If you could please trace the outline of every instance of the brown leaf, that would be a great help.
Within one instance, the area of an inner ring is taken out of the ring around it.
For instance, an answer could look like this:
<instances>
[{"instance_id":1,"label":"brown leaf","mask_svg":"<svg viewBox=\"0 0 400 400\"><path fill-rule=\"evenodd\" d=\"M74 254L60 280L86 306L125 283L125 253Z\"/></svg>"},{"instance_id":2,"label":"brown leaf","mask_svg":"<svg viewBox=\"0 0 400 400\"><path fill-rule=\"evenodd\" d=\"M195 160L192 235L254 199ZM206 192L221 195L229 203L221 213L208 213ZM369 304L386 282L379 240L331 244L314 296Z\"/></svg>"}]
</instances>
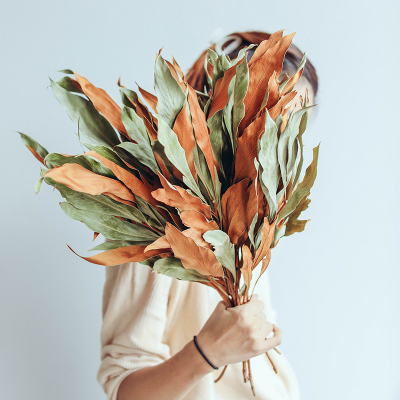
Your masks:
<instances>
[{"instance_id":1,"label":"brown leaf","mask_svg":"<svg viewBox=\"0 0 400 400\"><path fill-rule=\"evenodd\" d=\"M44 163L44 159L31 147L26 145L27 149L28 148L38 161L39 161L44 165L45 165Z\"/></svg>"},{"instance_id":2,"label":"brown leaf","mask_svg":"<svg viewBox=\"0 0 400 400\"><path fill-rule=\"evenodd\" d=\"M76 191L95 195L99 195L105 193L110 193L124 200L135 201L135 198L131 191L123 184L117 180L96 174L80 165L73 163L66 163L59 167L48 170L44 175L51 178L57 182L63 184Z\"/></svg>"},{"instance_id":3,"label":"brown leaf","mask_svg":"<svg viewBox=\"0 0 400 400\"><path fill-rule=\"evenodd\" d=\"M261 243L256 253L253 265L253 268L255 268L263 258L267 255L270 250L270 247L273 241L276 222L277 224L277 219L270 225L268 220L265 216L263 226L261 229L261 234L262 236Z\"/></svg>"},{"instance_id":4,"label":"brown leaf","mask_svg":"<svg viewBox=\"0 0 400 400\"><path fill-rule=\"evenodd\" d=\"M242 246L243 260L243 267L240 269L243 276L243 279L246 286L246 291L250 287L250 283L252 278L252 267L253 263L252 254L248 246L244 245Z\"/></svg>"},{"instance_id":5,"label":"brown leaf","mask_svg":"<svg viewBox=\"0 0 400 400\"><path fill-rule=\"evenodd\" d=\"M209 205L205 204L197 197L190 195L186 190L181 187L173 185L173 189L163 175L159 173L160 180L163 188L152 192L152 196L157 200L170 206L178 208L180 211L191 210L195 210L199 212L204 214L208 219L211 219L211 210Z\"/></svg>"},{"instance_id":6,"label":"brown leaf","mask_svg":"<svg viewBox=\"0 0 400 400\"><path fill-rule=\"evenodd\" d=\"M185 103L182 109L179 113L174 123L173 130L175 133L182 148L184 149L187 162L191 172L195 180L197 181L197 174L195 168L193 156L193 150L195 146L195 142L193 130L193 127L186 109L187 105Z\"/></svg>"},{"instance_id":7,"label":"brown leaf","mask_svg":"<svg viewBox=\"0 0 400 400\"><path fill-rule=\"evenodd\" d=\"M145 252L158 249L171 249L171 247L165 235L162 237L161 237L146 247L144 251Z\"/></svg>"},{"instance_id":8,"label":"brown leaf","mask_svg":"<svg viewBox=\"0 0 400 400\"><path fill-rule=\"evenodd\" d=\"M277 118L282 112L288 103L293 100L297 93L296 91L293 91L288 94L280 98L280 99L276 105L269 110L270 115L273 120Z\"/></svg>"},{"instance_id":9,"label":"brown leaf","mask_svg":"<svg viewBox=\"0 0 400 400\"><path fill-rule=\"evenodd\" d=\"M93 241L98 237L99 233L100 232L94 232Z\"/></svg>"},{"instance_id":10,"label":"brown leaf","mask_svg":"<svg viewBox=\"0 0 400 400\"><path fill-rule=\"evenodd\" d=\"M239 182L229 187L223 195L221 199L221 204L222 210L224 231L229 235L232 244L237 244L239 238L247 228L246 220L244 217L246 214L246 209L248 201L248 195L247 188L249 181L248 177Z\"/></svg>"},{"instance_id":11,"label":"brown leaf","mask_svg":"<svg viewBox=\"0 0 400 400\"><path fill-rule=\"evenodd\" d=\"M100 155L94 151L90 151L84 154L94 157L99 160L105 166L112 170L116 177L121 181L136 195L137 195L152 205L156 205L155 201L151 194L153 189L147 182L143 182L134 175L125 169L121 167L104 157ZM113 193L120 197L117 193Z\"/></svg>"},{"instance_id":12,"label":"brown leaf","mask_svg":"<svg viewBox=\"0 0 400 400\"><path fill-rule=\"evenodd\" d=\"M281 30L274 33L267 39L260 42L255 51L248 64L250 68L250 66L261 57L263 56L268 49L274 45L280 40L282 39L284 29Z\"/></svg>"},{"instance_id":13,"label":"brown leaf","mask_svg":"<svg viewBox=\"0 0 400 400\"><path fill-rule=\"evenodd\" d=\"M193 210L188 210L180 212L180 217L184 225L190 228L194 228L199 231L203 234L210 230L215 230L219 229L218 224L214 221L208 221L203 213Z\"/></svg>"},{"instance_id":14,"label":"brown leaf","mask_svg":"<svg viewBox=\"0 0 400 400\"><path fill-rule=\"evenodd\" d=\"M97 111L99 111L110 123L113 127L127 138L130 139L130 138L121 120L121 109L104 90L95 86L85 78L81 76L74 72L75 77L85 95L86 95L93 104Z\"/></svg>"},{"instance_id":15,"label":"brown leaf","mask_svg":"<svg viewBox=\"0 0 400 400\"><path fill-rule=\"evenodd\" d=\"M254 159L257 155L258 138L265 132L265 114L262 114L257 118L245 129L243 133L238 139L237 151L235 158L235 175L234 182L238 182L246 178L255 179L257 171L255 170Z\"/></svg>"},{"instance_id":16,"label":"brown leaf","mask_svg":"<svg viewBox=\"0 0 400 400\"><path fill-rule=\"evenodd\" d=\"M209 136L209 132L204 112L201 108L197 99L197 95L194 89L188 84L189 93L188 98L189 107L192 118L192 123L194 130L194 132L197 143L203 152L213 180L214 188L215 186L215 177L214 162L214 158L210 141Z\"/></svg>"},{"instance_id":17,"label":"brown leaf","mask_svg":"<svg viewBox=\"0 0 400 400\"><path fill-rule=\"evenodd\" d=\"M260 272L260 276L265 272L269 264L271 257L271 250L270 248L268 252L262 261L262 267Z\"/></svg>"},{"instance_id":18,"label":"brown leaf","mask_svg":"<svg viewBox=\"0 0 400 400\"><path fill-rule=\"evenodd\" d=\"M150 93L143 89L138 86L138 88L141 94L145 100L150 106L155 113L157 113L157 104L158 100L156 96Z\"/></svg>"},{"instance_id":19,"label":"brown leaf","mask_svg":"<svg viewBox=\"0 0 400 400\"><path fill-rule=\"evenodd\" d=\"M183 80L184 76L184 75L180 67L176 61L173 55L172 54L173 67L174 65L175 69Z\"/></svg>"},{"instance_id":20,"label":"brown leaf","mask_svg":"<svg viewBox=\"0 0 400 400\"><path fill-rule=\"evenodd\" d=\"M180 258L184 267L188 269L193 269L204 275L210 275L216 277L223 277L223 270L222 266L218 261L214 253L210 250L197 245L194 240L186 236L172 225L167 222L166 229L166 235L176 258Z\"/></svg>"},{"instance_id":21,"label":"brown leaf","mask_svg":"<svg viewBox=\"0 0 400 400\"><path fill-rule=\"evenodd\" d=\"M239 132L241 132L245 129L260 110L265 94L268 89L268 83L275 70L278 76L279 76L282 69L282 65L284 57L294 35L294 33L284 37L271 47L249 67L249 87L244 101L245 109L245 114L239 126Z\"/></svg>"},{"instance_id":22,"label":"brown leaf","mask_svg":"<svg viewBox=\"0 0 400 400\"><path fill-rule=\"evenodd\" d=\"M208 112L208 120L218 111L224 108L228 101L228 91L229 85L232 79L236 73L236 67L242 63L244 58L236 64L228 69L220 79L216 82L212 102Z\"/></svg>"},{"instance_id":23,"label":"brown leaf","mask_svg":"<svg viewBox=\"0 0 400 400\"><path fill-rule=\"evenodd\" d=\"M137 245L122 247L116 249L108 250L93 256L89 257L83 257L76 253L71 247L67 245L70 250L83 259L92 263L105 266L112 266L130 262L138 262L143 261L147 259L156 255L161 255L159 254L163 252L159 250L155 250L145 253L144 252L146 246L142 245Z\"/></svg>"}]
</instances>

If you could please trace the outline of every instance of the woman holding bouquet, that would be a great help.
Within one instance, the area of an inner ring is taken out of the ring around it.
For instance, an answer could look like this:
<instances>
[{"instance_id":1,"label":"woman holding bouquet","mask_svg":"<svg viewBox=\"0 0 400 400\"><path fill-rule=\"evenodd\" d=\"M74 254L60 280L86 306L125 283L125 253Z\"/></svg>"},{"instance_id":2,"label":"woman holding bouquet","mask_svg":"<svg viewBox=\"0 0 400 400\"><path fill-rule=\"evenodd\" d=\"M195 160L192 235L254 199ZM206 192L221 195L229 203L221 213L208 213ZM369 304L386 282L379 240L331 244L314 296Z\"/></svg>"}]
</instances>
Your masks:
<instances>
[{"instance_id":1,"label":"woman holding bouquet","mask_svg":"<svg viewBox=\"0 0 400 400\"><path fill-rule=\"evenodd\" d=\"M193 282L177 280L155 272L146 266L135 263L128 263L106 268L106 279L103 296L103 324L101 336L102 348L102 361L97 378L110 400L156 399L167 400L195 400L252 399L253 395L248 384L243 383L242 361L252 359L252 373L258 400L298 400L300 396L297 380L291 367L285 356L273 350L282 341L282 334L276 323L276 313L271 305L268 275L261 279L257 288L258 295L254 295L248 303L227 309L218 293L210 287ZM218 53L223 51L233 60L241 49L253 43L258 44L270 36L263 32L243 32L232 34L210 47ZM318 80L313 66L307 61L302 77L296 85L298 94L293 103L299 105L299 95L308 90L308 97L311 104L317 91ZM186 75L187 82L198 91L208 90L204 68L205 50ZM292 75L302 58L302 53L292 44L285 56L282 73ZM222 379L215 384L225 365L229 365ZM254 51L254 47L248 51L248 60Z\"/></svg>"}]
</instances>

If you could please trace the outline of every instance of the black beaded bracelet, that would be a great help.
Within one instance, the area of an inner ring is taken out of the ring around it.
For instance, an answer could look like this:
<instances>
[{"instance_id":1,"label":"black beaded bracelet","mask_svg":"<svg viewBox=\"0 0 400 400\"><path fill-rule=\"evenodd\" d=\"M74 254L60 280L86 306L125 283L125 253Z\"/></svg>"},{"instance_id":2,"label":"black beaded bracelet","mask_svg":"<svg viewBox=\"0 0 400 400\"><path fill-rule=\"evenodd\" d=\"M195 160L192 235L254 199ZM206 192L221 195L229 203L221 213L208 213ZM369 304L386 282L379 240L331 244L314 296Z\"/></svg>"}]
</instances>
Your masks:
<instances>
[{"instance_id":1,"label":"black beaded bracelet","mask_svg":"<svg viewBox=\"0 0 400 400\"><path fill-rule=\"evenodd\" d=\"M194 336L193 339L196 346L200 353L210 366L217 370L218 369L220 369L217 367L212 363L210 361L203 352L198 344L197 340L197 336Z\"/></svg>"}]
</instances>

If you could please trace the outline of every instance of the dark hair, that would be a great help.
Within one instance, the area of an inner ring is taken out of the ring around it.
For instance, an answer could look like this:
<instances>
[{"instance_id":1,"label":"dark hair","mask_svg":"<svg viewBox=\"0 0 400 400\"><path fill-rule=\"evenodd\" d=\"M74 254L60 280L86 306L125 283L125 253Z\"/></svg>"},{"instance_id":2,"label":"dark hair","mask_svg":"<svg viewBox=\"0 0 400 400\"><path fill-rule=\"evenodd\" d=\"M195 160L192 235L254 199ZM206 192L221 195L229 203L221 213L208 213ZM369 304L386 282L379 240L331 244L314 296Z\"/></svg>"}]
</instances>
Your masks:
<instances>
[{"instance_id":1,"label":"dark hair","mask_svg":"<svg viewBox=\"0 0 400 400\"><path fill-rule=\"evenodd\" d=\"M222 39L221 49L223 50L236 39L242 42L233 51L226 54L232 59L236 58L241 49L250 45L251 44L258 44L272 36L268 33L259 31L250 31L248 32L236 32L226 36L227 40ZM195 89L199 91L203 91L205 85L208 91L208 85L204 69L204 63L208 48L202 52L202 53L189 70L186 75L187 82ZM281 77L283 77L286 73L293 76L304 54L292 43L286 53L283 63ZM313 90L315 96L318 89L318 77L315 69L308 58L303 71L302 77L309 81ZM249 60L254 52L255 48L249 50L247 56ZM215 51L216 49L216 45L215 43L208 47Z\"/></svg>"}]
</instances>

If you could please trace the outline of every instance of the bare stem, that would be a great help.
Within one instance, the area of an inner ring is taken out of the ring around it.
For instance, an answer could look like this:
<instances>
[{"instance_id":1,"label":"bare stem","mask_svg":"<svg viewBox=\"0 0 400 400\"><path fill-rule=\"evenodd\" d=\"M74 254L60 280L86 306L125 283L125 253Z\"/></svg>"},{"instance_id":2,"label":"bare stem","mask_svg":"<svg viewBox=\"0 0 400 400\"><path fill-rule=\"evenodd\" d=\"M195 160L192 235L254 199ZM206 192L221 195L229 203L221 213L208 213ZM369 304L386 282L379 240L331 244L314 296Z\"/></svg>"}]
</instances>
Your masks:
<instances>
[{"instance_id":1,"label":"bare stem","mask_svg":"<svg viewBox=\"0 0 400 400\"><path fill-rule=\"evenodd\" d=\"M247 361L243 361L243 373L244 383L248 382L247 381Z\"/></svg>"},{"instance_id":2,"label":"bare stem","mask_svg":"<svg viewBox=\"0 0 400 400\"><path fill-rule=\"evenodd\" d=\"M276 374L278 373L278 372L274 363L272 359L269 355L267 351L265 354L266 354Z\"/></svg>"},{"instance_id":3,"label":"bare stem","mask_svg":"<svg viewBox=\"0 0 400 400\"><path fill-rule=\"evenodd\" d=\"M225 365L225 366L218 378L215 380L214 379L214 383L217 383L223 376L226 370L228 365Z\"/></svg>"},{"instance_id":4,"label":"bare stem","mask_svg":"<svg viewBox=\"0 0 400 400\"><path fill-rule=\"evenodd\" d=\"M252 375L251 371L250 360L247 361L248 366L248 370L249 374L248 373L248 378L250 382L251 388L253 395L254 396L256 396L256 394L253 381Z\"/></svg>"}]
</instances>

